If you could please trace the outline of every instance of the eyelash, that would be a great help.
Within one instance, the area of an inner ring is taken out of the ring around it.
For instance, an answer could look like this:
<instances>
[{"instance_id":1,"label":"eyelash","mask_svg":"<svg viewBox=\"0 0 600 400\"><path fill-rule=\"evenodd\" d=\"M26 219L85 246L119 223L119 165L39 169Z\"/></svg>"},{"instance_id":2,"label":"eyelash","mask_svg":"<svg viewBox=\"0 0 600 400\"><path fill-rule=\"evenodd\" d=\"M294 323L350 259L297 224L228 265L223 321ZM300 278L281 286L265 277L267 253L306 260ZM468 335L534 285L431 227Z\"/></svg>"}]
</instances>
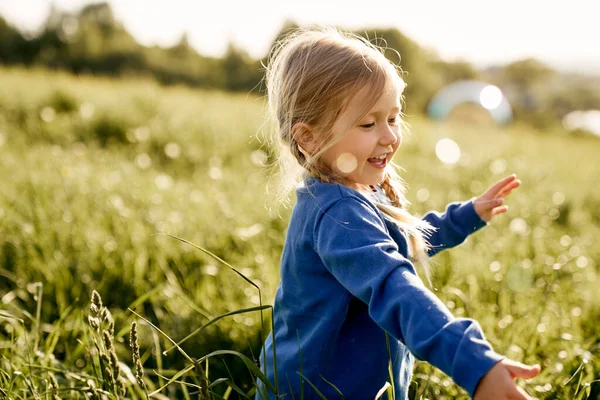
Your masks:
<instances>
[{"instance_id":1,"label":"eyelash","mask_svg":"<svg viewBox=\"0 0 600 400\"><path fill-rule=\"evenodd\" d=\"M367 129L373 127L375 124L373 121L372 123L361 125L359 126ZM395 117L391 119L388 119L388 123L392 123L393 124L397 123L398 119L398 117Z\"/></svg>"}]
</instances>

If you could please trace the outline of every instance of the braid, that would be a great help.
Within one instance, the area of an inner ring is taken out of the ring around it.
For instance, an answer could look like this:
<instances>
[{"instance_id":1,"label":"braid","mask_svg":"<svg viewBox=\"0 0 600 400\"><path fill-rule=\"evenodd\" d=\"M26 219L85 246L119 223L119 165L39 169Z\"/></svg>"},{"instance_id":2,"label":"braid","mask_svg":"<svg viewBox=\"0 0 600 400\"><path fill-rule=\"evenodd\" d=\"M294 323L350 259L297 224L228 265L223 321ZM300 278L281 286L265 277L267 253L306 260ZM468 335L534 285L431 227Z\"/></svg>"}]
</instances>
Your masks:
<instances>
[{"instance_id":1,"label":"braid","mask_svg":"<svg viewBox=\"0 0 600 400\"><path fill-rule=\"evenodd\" d=\"M404 196L401 184L398 179L394 179L393 175L388 171L380 185L386 194L393 206L391 207L377 203L377 207L386 215L398 224L408 235L413 259L418 261L423 262L427 259L427 252L429 245L423 234L433 229L428 223L410 214L407 210L409 203ZM429 275L427 269L426 270L427 275Z\"/></svg>"},{"instance_id":2,"label":"braid","mask_svg":"<svg viewBox=\"0 0 600 400\"><path fill-rule=\"evenodd\" d=\"M389 172L386 172L384 180L380 185L385 192L387 196L390 200L393 206L400 208L403 208L398 193L391 183L390 175Z\"/></svg>"},{"instance_id":3,"label":"braid","mask_svg":"<svg viewBox=\"0 0 600 400\"><path fill-rule=\"evenodd\" d=\"M304 167L309 175L324 183L331 183L335 181L328 174L324 172L313 163L307 163Z\"/></svg>"}]
</instances>

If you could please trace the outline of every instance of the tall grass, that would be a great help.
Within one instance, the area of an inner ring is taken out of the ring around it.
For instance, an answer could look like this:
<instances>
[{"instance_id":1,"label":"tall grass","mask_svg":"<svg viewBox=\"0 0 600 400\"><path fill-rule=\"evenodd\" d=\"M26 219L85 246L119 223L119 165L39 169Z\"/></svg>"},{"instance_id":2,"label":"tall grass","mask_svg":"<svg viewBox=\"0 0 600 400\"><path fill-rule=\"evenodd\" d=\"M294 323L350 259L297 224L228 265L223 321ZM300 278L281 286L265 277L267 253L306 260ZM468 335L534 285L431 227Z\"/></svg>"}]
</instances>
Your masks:
<instances>
[{"instance_id":1,"label":"tall grass","mask_svg":"<svg viewBox=\"0 0 600 400\"><path fill-rule=\"evenodd\" d=\"M119 397L119 385L109 388L99 360L101 349L109 360L111 347L129 398L210 396L229 399L252 397L257 371L253 366L270 326L269 309L278 281L278 265L290 209L270 214L267 209L265 161L269 153L254 137L261 124L263 98L178 88L163 88L151 82L80 78L51 72L0 69L0 248L0 389L10 398L92 398L93 394ZM440 254L433 259L433 288L455 315L476 318L497 351L524 362L542 362L542 374L527 384L527 390L539 398L599 398L600 295L597 288L600 250L595 244L600 232L599 139L537 132L518 126L505 129L432 123L409 115L412 133L405 139L396 160L403 168L415 214L480 194L499 177L515 171L524 184L506 200L510 210L458 248ZM412 398L462 399L468 396L447 377L423 362L418 364L411 390ZM88 323L92 290L98 291L114 325L112 348ZM456 165L444 165L435 157L435 144L443 137L452 138L461 147L462 157ZM134 363L129 337L135 321L139 355Z\"/></svg>"}]
</instances>

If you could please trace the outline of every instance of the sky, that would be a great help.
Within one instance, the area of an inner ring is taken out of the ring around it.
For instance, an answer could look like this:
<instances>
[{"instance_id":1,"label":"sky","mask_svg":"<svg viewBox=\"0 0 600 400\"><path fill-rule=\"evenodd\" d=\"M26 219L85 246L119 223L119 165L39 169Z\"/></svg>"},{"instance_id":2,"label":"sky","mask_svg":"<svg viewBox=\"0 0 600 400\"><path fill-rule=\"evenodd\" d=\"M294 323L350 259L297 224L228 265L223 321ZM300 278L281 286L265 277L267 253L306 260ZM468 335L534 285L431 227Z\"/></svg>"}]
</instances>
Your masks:
<instances>
[{"instance_id":1,"label":"sky","mask_svg":"<svg viewBox=\"0 0 600 400\"><path fill-rule=\"evenodd\" d=\"M139 42L146 45L157 44L167 46L176 43L186 31L191 45L204 55L218 56L222 54L231 40L256 58L263 57L286 19L291 19L300 25L317 24L331 24L350 29L361 29L394 27L424 47L434 51L445 60L466 60L479 67L506 63L529 57L537 58L557 69L600 74L600 54L598 42L600 38L600 16L596 10L595 1L587 0L554 1L524 0L489 1L485 0L394 0L371 0L360 2L356 0L305 0L301 1L271 0L214 0L209 3L204 0L108 0L116 17ZM77 11L92 0L0 0L0 15L22 30L36 30L47 17L51 4L65 11Z\"/></svg>"}]
</instances>

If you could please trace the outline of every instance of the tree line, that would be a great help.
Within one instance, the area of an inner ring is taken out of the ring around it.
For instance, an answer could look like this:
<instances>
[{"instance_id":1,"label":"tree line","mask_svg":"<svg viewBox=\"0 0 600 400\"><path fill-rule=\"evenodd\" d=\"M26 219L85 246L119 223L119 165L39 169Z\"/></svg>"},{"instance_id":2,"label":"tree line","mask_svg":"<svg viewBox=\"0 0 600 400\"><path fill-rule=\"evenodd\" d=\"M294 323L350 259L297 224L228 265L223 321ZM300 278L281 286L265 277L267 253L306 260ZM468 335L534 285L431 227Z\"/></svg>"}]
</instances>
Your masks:
<instances>
[{"instance_id":1,"label":"tree line","mask_svg":"<svg viewBox=\"0 0 600 400\"><path fill-rule=\"evenodd\" d=\"M150 76L164 84L184 84L194 87L218 89L229 91L262 93L264 89L262 82L266 58L254 59L243 49L231 42L222 57L208 57L199 53L190 45L187 35L183 34L178 43L170 47L146 46L140 45L115 17L109 3L88 4L76 13L68 13L53 7L41 29L35 34L22 32L0 16L0 63L6 65L40 66L70 71L76 74L97 74L119 76ZM404 78L408 85L405 91L407 111L412 114L425 112L428 102L437 91L452 82L465 79L480 79L500 86L511 103L516 119L531 123L540 129L559 124L563 116L574 110L600 109L600 78L561 73L534 59L525 59L502 66L479 70L466 61L447 62L439 58L435 53L423 48L395 28L379 29L359 30L355 32L387 48L385 55L406 71ZM273 44L297 24L287 20L274 40Z\"/></svg>"}]
</instances>

